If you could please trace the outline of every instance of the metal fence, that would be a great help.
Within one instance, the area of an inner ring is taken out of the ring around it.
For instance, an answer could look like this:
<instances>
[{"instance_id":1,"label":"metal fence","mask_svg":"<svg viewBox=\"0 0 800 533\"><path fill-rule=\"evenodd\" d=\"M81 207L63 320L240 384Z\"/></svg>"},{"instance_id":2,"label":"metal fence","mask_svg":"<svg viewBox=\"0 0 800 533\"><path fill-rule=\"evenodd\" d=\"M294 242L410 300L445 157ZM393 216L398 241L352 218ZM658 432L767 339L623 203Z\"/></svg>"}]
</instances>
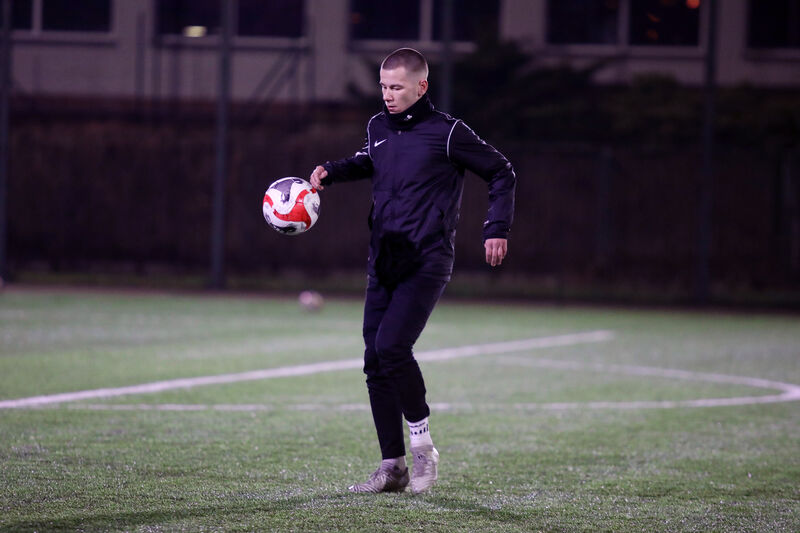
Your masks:
<instances>
[{"instance_id":1,"label":"metal fence","mask_svg":"<svg viewBox=\"0 0 800 533\"><path fill-rule=\"evenodd\" d=\"M183 105L178 111L167 106L146 109L111 104L50 102L42 100L14 101L12 117L11 166L8 196L10 269L78 270L101 265L127 265L136 272L154 265L178 272L202 272L208 267L214 163L214 115L211 107ZM663 287L690 286L697 252L698 193L703 155L695 145L653 149L635 145L530 143L487 138L510 158L518 173L517 212L510 242L511 252L501 274L521 278L552 277L590 284L635 281ZM307 176L316 163L352 154L361 145L366 115L353 109L274 108L254 122L251 110L233 109L230 130L229 171L226 186L226 271L233 274L270 274L363 271L366 256L370 194L368 182L333 186L323 192L321 222L307 234L291 238L273 232L262 220L260 202L269 182L287 175ZM800 158L796 151L722 146L717 147L713 203L710 275L712 282L757 290L794 288L800 279ZM481 228L486 208L486 186L481 180L468 176L457 238L457 270L481 274L488 272L482 260Z\"/></svg>"}]
</instances>

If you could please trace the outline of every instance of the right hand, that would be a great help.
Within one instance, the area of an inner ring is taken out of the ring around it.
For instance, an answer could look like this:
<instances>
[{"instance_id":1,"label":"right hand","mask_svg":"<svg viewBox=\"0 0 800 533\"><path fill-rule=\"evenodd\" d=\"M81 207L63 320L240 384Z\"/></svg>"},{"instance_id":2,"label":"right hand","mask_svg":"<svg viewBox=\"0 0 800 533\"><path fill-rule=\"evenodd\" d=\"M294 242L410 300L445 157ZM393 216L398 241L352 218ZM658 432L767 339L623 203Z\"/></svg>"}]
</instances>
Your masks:
<instances>
[{"instance_id":1,"label":"right hand","mask_svg":"<svg viewBox=\"0 0 800 533\"><path fill-rule=\"evenodd\" d=\"M314 188L322 191L325 187L320 184L322 180L327 177L328 173L323 166L318 165L312 172L310 176L309 181Z\"/></svg>"},{"instance_id":2,"label":"right hand","mask_svg":"<svg viewBox=\"0 0 800 533\"><path fill-rule=\"evenodd\" d=\"M507 239L499 238L491 238L486 240L484 244L485 250L486 262L493 267L500 265L507 254Z\"/></svg>"}]
</instances>

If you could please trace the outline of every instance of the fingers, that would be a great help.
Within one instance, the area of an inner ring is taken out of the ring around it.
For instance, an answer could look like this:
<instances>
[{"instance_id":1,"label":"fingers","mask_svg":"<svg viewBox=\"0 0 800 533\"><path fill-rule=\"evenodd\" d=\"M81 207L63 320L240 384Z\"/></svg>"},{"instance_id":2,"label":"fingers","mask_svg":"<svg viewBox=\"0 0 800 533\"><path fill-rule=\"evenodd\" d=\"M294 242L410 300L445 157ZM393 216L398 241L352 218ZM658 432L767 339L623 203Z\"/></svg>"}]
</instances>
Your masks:
<instances>
[{"instance_id":1,"label":"fingers","mask_svg":"<svg viewBox=\"0 0 800 533\"><path fill-rule=\"evenodd\" d=\"M317 166L312 172L310 176L309 181L313 187L320 190L324 190L324 186L322 186L321 182L326 176L327 178L328 172L321 166Z\"/></svg>"},{"instance_id":2,"label":"fingers","mask_svg":"<svg viewBox=\"0 0 800 533\"><path fill-rule=\"evenodd\" d=\"M487 239L485 242L486 262L492 266L492 267L500 265L507 254L507 239Z\"/></svg>"},{"instance_id":3,"label":"fingers","mask_svg":"<svg viewBox=\"0 0 800 533\"><path fill-rule=\"evenodd\" d=\"M310 176L309 181L313 187L320 190L325 188L321 185L321 181L324 177L323 172L326 176L327 174L322 166L317 166L312 172Z\"/></svg>"}]
</instances>

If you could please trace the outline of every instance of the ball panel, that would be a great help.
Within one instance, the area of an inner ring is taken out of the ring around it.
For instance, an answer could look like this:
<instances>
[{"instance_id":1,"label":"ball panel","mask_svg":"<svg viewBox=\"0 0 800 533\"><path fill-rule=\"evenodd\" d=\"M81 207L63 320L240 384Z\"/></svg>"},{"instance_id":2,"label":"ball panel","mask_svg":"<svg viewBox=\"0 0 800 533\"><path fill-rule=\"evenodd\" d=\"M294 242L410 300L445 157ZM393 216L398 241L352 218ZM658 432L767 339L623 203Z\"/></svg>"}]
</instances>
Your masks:
<instances>
[{"instance_id":1,"label":"ball panel","mask_svg":"<svg viewBox=\"0 0 800 533\"><path fill-rule=\"evenodd\" d=\"M317 220L319 216L320 199L319 194L313 187L303 198L304 209L308 214L311 221L310 225L313 225Z\"/></svg>"}]
</instances>

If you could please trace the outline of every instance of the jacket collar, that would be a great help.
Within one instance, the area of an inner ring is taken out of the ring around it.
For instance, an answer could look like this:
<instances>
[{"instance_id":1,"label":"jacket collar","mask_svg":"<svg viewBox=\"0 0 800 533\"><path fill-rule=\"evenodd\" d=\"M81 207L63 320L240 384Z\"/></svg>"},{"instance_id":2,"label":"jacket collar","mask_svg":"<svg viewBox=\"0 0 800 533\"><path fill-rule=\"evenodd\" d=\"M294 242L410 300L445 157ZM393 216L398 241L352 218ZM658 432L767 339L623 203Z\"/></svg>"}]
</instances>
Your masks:
<instances>
[{"instance_id":1,"label":"jacket collar","mask_svg":"<svg viewBox=\"0 0 800 533\"><path fill-rule=\"evenodd\" d=\"M421 98L410 107L402 113L394 114L390 113L384 104L383 111L392 126L397 129L404 130L409 129L429 115L434 111L434 107L428 95L424 94Z\"/></svg>"}]
</instances>

